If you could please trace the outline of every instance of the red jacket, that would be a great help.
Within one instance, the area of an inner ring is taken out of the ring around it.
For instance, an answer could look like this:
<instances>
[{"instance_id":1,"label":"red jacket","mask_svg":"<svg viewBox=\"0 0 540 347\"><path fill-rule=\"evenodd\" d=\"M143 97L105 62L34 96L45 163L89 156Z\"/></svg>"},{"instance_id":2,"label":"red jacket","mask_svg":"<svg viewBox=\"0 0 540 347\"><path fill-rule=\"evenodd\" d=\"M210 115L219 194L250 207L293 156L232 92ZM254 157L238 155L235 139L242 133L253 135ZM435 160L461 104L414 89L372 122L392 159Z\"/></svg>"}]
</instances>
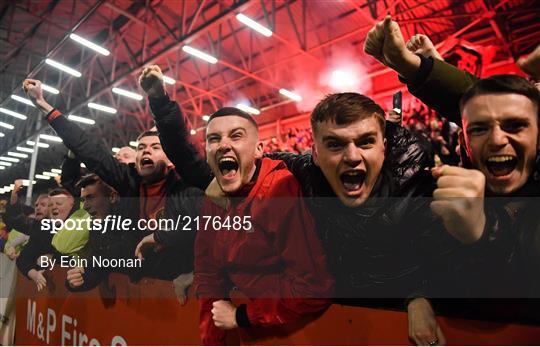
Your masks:
<instances>
[{"instance_id":1,"label":"red jacket","mask_svg":"<svg viewBox=\"0 0 540 347\"><path fill-rule=\"evenodd\" d=\"M220 345L225 343L225 332L214 325L211 312L213 302L228 297L229 290L234 286L251 299L244 310L251 326L263 326L290 323L307 314L319 312L327 308L331 302L328 298L332 296L333 280L327 269L323 250L315 230L315 226L302 198L300 186L283 162L265 158L261 161L257 180L242 189L243 198L233 200L226 211L206 199L202 211L202 216L220 216L222 221L228 216L251 216L253 229L236 231L229 228L213 229L212 223L208 223L208 230L198 230L195 246L195 292L201 303L200 329L202 344Z\"/></svg>"}]
</instances>

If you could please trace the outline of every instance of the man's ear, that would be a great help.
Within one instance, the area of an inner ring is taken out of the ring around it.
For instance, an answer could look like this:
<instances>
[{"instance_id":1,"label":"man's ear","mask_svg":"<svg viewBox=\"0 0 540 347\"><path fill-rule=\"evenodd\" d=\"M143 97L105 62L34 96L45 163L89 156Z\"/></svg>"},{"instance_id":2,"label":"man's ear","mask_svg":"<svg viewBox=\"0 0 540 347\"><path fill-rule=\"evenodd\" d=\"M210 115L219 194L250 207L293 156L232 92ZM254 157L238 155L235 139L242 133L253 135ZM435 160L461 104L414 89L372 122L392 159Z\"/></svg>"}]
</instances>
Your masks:
<instances>
[{"instance_id":1,"label":"man's ear","mask_svg":"<svg viewBox=\"0 0 540 347\"><path fill-rule=\"evenodd\" d=\"M118 202L118 195L116 191L112 191L109 196L109 202L112 204L114 204Z\"/></svg>"},{"instance_id":2,"label":"man's ear","mask_svg":"<svg viewBox=\"0 0 540 347\"><path fill-rule=\"evenodd\" d=\"M264 147L264 145L262 141L258 141L256 147L255 154L255 158L259 159L263 157Z\"/></svg>"},{"instance_id":3,"label":"man's ear","mask_svg":"<svg viewBox=\"0 0 540 347\"><path fill-rule=\"evenodd\" d=\"M318 166L319 166L318 159L318 153L317 148L315 144L312 144L311 148L312 152L312 156L314 163Z\"/></svg>"}]
</instances>

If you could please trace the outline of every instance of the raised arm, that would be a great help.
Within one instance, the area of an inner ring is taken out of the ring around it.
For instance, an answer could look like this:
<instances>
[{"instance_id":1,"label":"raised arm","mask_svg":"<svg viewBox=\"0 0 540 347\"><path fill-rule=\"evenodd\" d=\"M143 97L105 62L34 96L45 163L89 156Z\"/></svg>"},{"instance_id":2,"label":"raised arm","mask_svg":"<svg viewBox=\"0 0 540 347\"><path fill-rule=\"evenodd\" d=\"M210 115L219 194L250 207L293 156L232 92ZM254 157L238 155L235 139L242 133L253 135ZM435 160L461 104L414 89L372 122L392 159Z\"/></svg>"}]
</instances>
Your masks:
<instances>
[{"instance_id":1,"label":"raised arm","mask_svg":"<svg viewBox=\"0 0 540 347\"><path fill-rule=\"evenodd\" d=\"M189 130L186 122L177 103L169 99L168 95L166 94L161 71L157 65L145 67L139 79L139 82L143 90L147 93L151 110L154 117L163 149L168 157L175 166L176 170L187 183L200 189L204 190L212 180L213 176L211 170L204 157L200 155L196 148L189 140Z\"/></svg>"},{"instance_id":2,"label":"raised arm","mask_svg":"<svg viewBox=\"0 0 540 347\"><path fill-rule=\"evenodd\" d=\"M38 223L35 219L31 218L26 215L24 210L25 206L20 200L18 196L19 193L22 188L23 179L17 179L14 183L14 188L11 193L10 202L6 206L6 210L4 216L4 221L6 225L8 230L14 229L18 231L29 236L32 229L33 231L34 225Z\"/></svg>"},{"instance_id":3,"label":"raised arm","mask_svg":"<svg viewBox=\"0 0 540 347\"><path fill-rule=\"evenodd\" d=\"M375 25L368 34L365 42L364 51L399 74L402 80L406 82L411 93L417 97L428 106L436 110L443 116L460 125L461 123L459 108L459 100L466 90L478 79L472 75L438 59L415 54L407 48L398 23L392 20L388 15L384 20ZM411 50L418 51L417 47L410 46Z\"/></svg>"},{"instance_id":4,"label":"raised arm","mask_svg":"<svg viewBox=\"0 0 540 347\"><path fill-rule=\"evenodd\" d=\"M136 181L137 175L134 168L127 165L118 163L117 161L97 138L91 136L74 123L70 121L44 100L41 84L39 80L26 79L23 84L23 87L28 96L45 117L51 126L62 139L67 148L74 152L76 157L85 164L90 171L95 173L99 176L112 187L116 189L120 195L125 195L126 192L133 191L132 187L138 186Z\"/></svg>"},{"instance_id":5,"label":"raised arm","mask_svg":"<svg viewBox=\"0 0 540 347\"><path fill-rule=\"evenodd\" d=\"M80 189L77 189L76 184L80 180L81 176L80 167L80 162L72 151L68 151L68 152L64 157L61 167L62 172L60 180L61 185L68 190L75 197L80 197Z\"/></svg>"}]
</instances>

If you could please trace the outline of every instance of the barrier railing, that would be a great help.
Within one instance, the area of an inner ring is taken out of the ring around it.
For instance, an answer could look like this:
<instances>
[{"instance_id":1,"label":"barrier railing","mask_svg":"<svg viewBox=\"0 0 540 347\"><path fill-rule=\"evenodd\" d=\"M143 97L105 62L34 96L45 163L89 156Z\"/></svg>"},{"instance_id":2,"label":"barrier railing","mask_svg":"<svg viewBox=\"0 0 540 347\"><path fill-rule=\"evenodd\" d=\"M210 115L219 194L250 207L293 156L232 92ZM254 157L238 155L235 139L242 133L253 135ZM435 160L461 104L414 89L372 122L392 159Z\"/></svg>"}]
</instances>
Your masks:
<instances>
[{"instance_id":1,"label":"barrier railing","mask_svg":"<svg viewBox=\"0 0 540 347\"><path fill-rule=\"evenodd\" d=\"M145 279L137 284L131 284L123 275L110 275L108 290L102 288L86 293L70 293L64 288L65 272L62 268L49 272L47 289L38 294L33 283L19 275L17 291L17 309L16 344L22 345L200 345L198 326L199 309L197 301L191 297L182 307L175 298L171 282L149 279ZM231 344L287 345L409 345L406 313L386 310L334 305L321 315L292 325L268 328L250 328L231 335ZM540 345L540 326L490 322L439 317L439 322L449 345Z\"/></svg>"}]
</instances>

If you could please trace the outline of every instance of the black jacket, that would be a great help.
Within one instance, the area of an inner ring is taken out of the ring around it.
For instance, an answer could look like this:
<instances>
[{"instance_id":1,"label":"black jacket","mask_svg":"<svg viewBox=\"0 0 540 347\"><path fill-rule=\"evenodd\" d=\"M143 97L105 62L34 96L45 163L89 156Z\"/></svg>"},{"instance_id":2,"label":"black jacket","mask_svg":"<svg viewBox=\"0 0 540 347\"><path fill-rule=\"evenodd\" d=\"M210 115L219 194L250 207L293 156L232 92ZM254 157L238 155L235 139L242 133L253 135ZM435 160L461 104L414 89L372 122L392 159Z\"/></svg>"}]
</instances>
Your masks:
<instances>
[{"instance_id":1,"label":"black jacket","mask_svg":"<svg viewBox=\"0 0 540 347\"><path fill-rule=\"evenodd\" d=\"M117 191L122 201L122 215L137 222L140 203L145 201L144 191L145 185L133 164L128 165L119 163L102 144L102 143L62 115L50 121L50 125L62 139L64 143L89 170L97 175ZM152 276L167 279L172 279L182 273L193 271L193 248L195 236L195 229L189 231L163 231L156 234L158 240L170 248L154 257L147 257L144 266L145 270L140 275ZM165 204L164 217L176 220L177 215L198 216L197 202L202 193L197 189L188 187L178 176L174 171L170 171L166 178L165 192L166 200ZM149 233L148 231L134 230L126 246L134 253L135 246L142 237Z\"/></svg>"},{"instance_id":2,"label":"black jacket","mask_svg":"<svg viewBox=\"0 0 540 347\"><path fill-rule=\"evenodd\" d=\"M41 223L33 218L28 217L25 212L26 206L19 201L15 204L7 204L4 216L4 221L8 230L14 229L20 232L30 236L29 242L25 245L16 261L16 265L19 270L24 276L28 276L28 272L32 269L39 269L36 263L39 256L46 254L55 254L56 252L51 242L54 235L48 231L41 231Z\"/></svg>"},{"instance_id":3,"label":"black jacket","mask_svg":"<svg viewBox=\"0 0 540 347\"><path fill-rule=\"evenodd\" d=\"M442 230L430 212L428 197L432 191L434 182L427 168L432 164L432 158L424 152L425 146L413 135L400 126L389 131L388 145L389 151L385 167L373 192L372 199L360 207L352 209L343 206L336 197L321 171L314 163L310 155L299 155L287 153L270 154L270 158L283 160L300 183L312 214L317 222L317 230L325 247L330 267L336 278L337 296L348 303L367 304L354 299L363 298L398 298L397 305L402 306L402 298L425 294L430 270L428 264L436 266L437 261L427 260L448 252L453 242ZM189 142L188 129L177 104L167 98L149 100L164 149L180 174L191 184L204 189L213 177L208 165ZM379 304L388 305L388 300L380 300Z\"/></svg>"}]
</instances>

